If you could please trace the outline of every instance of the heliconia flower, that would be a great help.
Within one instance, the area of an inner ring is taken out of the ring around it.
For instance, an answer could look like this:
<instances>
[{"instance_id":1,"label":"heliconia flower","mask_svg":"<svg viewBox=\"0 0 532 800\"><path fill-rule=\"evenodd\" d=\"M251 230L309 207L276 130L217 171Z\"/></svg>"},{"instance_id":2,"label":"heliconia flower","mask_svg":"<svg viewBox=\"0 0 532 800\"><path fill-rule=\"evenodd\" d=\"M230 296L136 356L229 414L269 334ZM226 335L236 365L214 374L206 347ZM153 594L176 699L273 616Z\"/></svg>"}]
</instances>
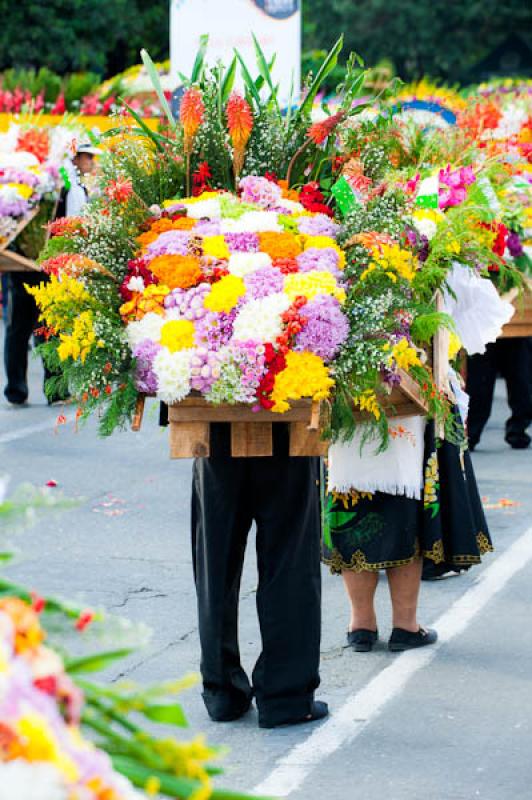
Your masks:
<instances>
[{"instance_id":1,"label":"heliconia flower","mask_svg":"<svg viewBox=\"0 0 532 800\"><path fill-rule=\"evenodd\" d=\"M226 107L227 123L229 133L233 147L233 162L235 174L239 175L243 165L245 153L245 149L253 128L253 117L251 108L245 99L237 93L233 92L230 96Z\"/></svg>"},{"instance_id":2,"label":"heliconia flower","mask_svg":"<svg viewBox=\"0 0 532 800\"><path fill-rule=\"evenodd\" d=\"M345 118L345 112L339 112L319 122L312 124L307 131L307 136L317 145L321 145L335 129Z\"/></svg>"},{"instance_id":3,"label":"heliconia flower","mask_svg":"<svg viewBox=\"0 0 532 800\"><path fill-rule=\"evenodd\" d=\"M179 114L184 133L184 149L186 153L190 153L193 143L194 138L203 120L205 108L200 90L191 86L184 94L181 102Z\"/></svg>"},{"instance_id":4,"label":"heliconia flower","mask_svg":"<svg viewBox=\"0 0 532 800\"><path fill-rule=\"evenodd\" d=\"M127 178L118 178L118 179L110 182L105 189L105 193L110 200L113 200L118 203L126 202L133 193L133 188L131 179Z\"/></svg>"}]
</instances>

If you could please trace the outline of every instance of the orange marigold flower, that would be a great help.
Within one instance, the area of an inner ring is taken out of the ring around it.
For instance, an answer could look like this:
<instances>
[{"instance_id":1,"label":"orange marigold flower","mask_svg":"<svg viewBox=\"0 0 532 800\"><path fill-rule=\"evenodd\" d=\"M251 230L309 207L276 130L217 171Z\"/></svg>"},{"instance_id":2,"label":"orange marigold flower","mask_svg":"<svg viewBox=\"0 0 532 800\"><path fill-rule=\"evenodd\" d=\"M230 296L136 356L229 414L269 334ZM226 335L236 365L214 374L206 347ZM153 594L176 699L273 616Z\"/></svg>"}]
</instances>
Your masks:
<instances>
[{"instance_id":1,"label":"orange marigold flower","mask_svg":"<svg viewBox=\"0 0 532 800\"><path fill-rule=\"evenodd\" d=\"M193 229L197 225L197 220L195 219L183 216L181 216L172 221L172 228L175 230L183 230L185 231Z\"/></svg>"},{"instance_id":2,"label":"orange marigold flower","mask_svg":"<svg viewBox=\"0 0 532 800\"><path fill-rule=\"evenodd\" d=\"M278 183L282 190L282 196L283 198L295 201L299 201L299 192L294 189L289 189L287 180L279 180Z\"/></svg>"},{"instance_id":3,"label":"orange marigold flower","mask_svg":"<svg viewBox=\"0 0 532 800\"><path fill-rule=\"evenodd\" d=\"M201 92L196 88L192 87L185 92L182 99L180 107L180 121L183 127L184 137L184 147L185 153L189 153L192 148L194 137L203 120L205 109Z\"/></svg>"},{"instance_id":4,"label":"orange marigold flower","mask_svg":"<svg viewBox=\"0 0 532 800\"><path fill-rule=\"evenodd\" d=\"M233 147L233 162L234 170L236 175L240 174L244 161L245 149L253 128L253 117L251 108L245 99L235 91L229 98L226 108L227 123L230 137Z\"/></svg>"},{"instance_id":5,"label":"orange marigold flower","mask_svg":"<svg viewBox=\"0 0 532 800\"><path fill-rule=\"evenodd\" d=\"M135 240L140 244L142 248L146 248L146 247L157 239L159 234L150 230L140 235Z\"/></svg>"},{"instance_id":6,"label":"orange marigold flower","mask_svg":"<svg viewBox=\"0 0 532 800\"><path fill-rule=\"evenodd\" d=\"M151 224L150 229L153 232L157 233L161 233L169 231L173 229L172 219L171 221L168 217L162 217Z\"/></svg>"},{"instance_id":7,"label":"orange marigold flower","mask_svg":"<svg viewBox=\"0 0 532 800\"><path fill-rule=\"evenodd\" d=\"M163 284L171 289L179 288L184 289L190 288L197 285L202 280L202 273L199 260L197 257L190 255L162 255L154 258L150 263L150 270Z\"/></svg>"},{"instance_id":8,"label":"orange marigold flower","mask_svg":"<svg viewBox=\"0 0 532 800\"><path fill-rule=\"evenodd\" d=\"M307 136L317 145L321 145L335 129L345 118L345 112L339 112L319 122L312 124L307 131Z\"/></svg>"},{"instance_id":9,"label":"orange marigold flower","mask_svg":"<svg viewBox=\"0 0 532 800\"><path fill-rule=\"evenodd\" d=\"M294 258L301 253L302 249L301 245L297 238L291 233L285 232L263 232L259 234L260 250L267 253L273 260L280 259L290 259Z\"/></svg>"}]
</instances>

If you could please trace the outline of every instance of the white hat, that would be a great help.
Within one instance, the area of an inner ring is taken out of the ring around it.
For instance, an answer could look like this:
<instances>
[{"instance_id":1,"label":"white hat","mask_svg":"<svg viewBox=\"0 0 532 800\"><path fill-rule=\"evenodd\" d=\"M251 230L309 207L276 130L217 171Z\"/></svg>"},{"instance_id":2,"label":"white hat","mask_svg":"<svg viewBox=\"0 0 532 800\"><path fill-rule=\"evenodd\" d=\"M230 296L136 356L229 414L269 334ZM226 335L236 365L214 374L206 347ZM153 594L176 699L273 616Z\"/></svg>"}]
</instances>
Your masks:
<instances>
[{"instance_id":1,"label":"white hat","mask_svg":"<svg viewBox=\"0 0 532 800\"><path fill-rule=\"evenodd\" d=\"M101 155L103 153L102 149L88 143L84 143L86 144L81 144L76 147L76 154L89 154L95 156Z\"/></svg>"}]
</instances>

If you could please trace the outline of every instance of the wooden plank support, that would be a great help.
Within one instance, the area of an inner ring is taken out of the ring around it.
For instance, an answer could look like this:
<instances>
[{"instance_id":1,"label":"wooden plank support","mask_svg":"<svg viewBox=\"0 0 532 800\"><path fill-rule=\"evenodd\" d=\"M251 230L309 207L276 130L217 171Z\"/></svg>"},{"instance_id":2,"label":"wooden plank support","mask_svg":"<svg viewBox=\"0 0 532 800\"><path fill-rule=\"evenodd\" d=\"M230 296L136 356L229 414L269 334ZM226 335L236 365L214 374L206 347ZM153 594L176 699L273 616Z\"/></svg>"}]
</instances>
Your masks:
<instances>
[{"instance_id":1,"label":"wooden plank support","mask_svg":"<svg viewBox=\"0 0 532 800\"><path fill-rule=\"evenodd\" d=\"M290 457L313 456L322 456L326 455L328 447L328 442L321 440L319 429L313 429L305 423L297 422L290 423L289 452Z\"/></svg>"},{"instance_id":2,"label":"wooden plank support","mask_svg":"<svg viewBox=\"0 0 532 800\"><path fill-rule=\"evenodd\" d=\"M137 399L131 427L132 431L136 432L140 431L142 423L145 406L145 401L146 397L144 394L140 394Z\"/></svg>"},{"instance_id":3,"label":"wooden plank support","mask_svg":"<svg viewBox=\"0 0 532 800\"><path fill-rule=\"evenodd\" d=\"M0 272L42 272L39 266L36 262L10 250L4 250L0 252Z\"/></svg>"},{"instance_id":4,"label":"wooden plank support","mask_svg":"<svg viewBox=\"0 0 532 800\"><path fill-rule=\"evenodd\" d=\"M208 422L174 423L170 420L170 457L173 459L203 457L208 457L210 454L210 426Z\"/></svg>"},{"instance_id":5,"label":"wooden plank support","mask_svg":"<svg viewBox=\"0 0 532 800\"><path fill-rule=\"evenodd\" d=\"M231 455L234 457L265 457L272 456L273 450L272 423L253 422L249 423L243 422L233 422L231 425Z\"/></svg>"}]
</instances>

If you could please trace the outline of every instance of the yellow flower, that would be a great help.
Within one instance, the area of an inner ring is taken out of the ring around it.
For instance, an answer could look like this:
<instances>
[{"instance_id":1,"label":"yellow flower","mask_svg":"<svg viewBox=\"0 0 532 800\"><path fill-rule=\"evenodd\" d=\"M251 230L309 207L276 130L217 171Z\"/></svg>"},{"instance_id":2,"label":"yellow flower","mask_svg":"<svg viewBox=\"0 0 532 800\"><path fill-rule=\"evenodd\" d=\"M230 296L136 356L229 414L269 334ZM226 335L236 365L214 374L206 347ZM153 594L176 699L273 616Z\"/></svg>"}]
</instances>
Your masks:
<instances>
[{"instance_id":1,"label":"yellow flower","mask_svg":"<svg viewBox=\"0 0 532 800\"><path fill-rule=\"evenodd\" d=\"M31 762L48 762L56 766L61 773L71 782L76 781L79 776L78 768L72 759L62 751L58 742L44 717L34 712L30 712L20 718L16 724L15 728L22 741L23 752L22 756L24 760Z\"/></svg>"},{"instance_id":2,"label":"yellow flower","mask_svg":"<svg viewBox=\"0 0 532 800\"><path fill-rule=\"evenodd\" d=\"M57 276L51 275L48 283L35 286L25 286L26 290L34 297L41 312L41 318L58 332L65 324L69 324L73 317L84 307L90 307L94 302L82 283L74 278L64 275L59 280Z\"/></svg>"},{"instance_id":3,"label":"yellow flower","mask_svg":"<svg viewBox=\"0 0 532 800\"><path fill-rule=\"evenodd\" d=\"M150 776L146 782L144 788L144 790L149 797L153 797L157 796L161 787L160 780L155 776Z\"/></svg>"},{"instance_id":4,"label":"yellow flower","mask_svg":"<svg viewBox=\"0 0 532 800\"><path fill-rule=\"evenodd\" d=\"M204 306L209 310L215 312L223 312L228 313L235 307L239 300L246 292L244 281L240 278L233 275L227 275L213 285L204 302Z\"/></svg>"},{"instance_id":5,"label":"yellow flower","mask_svg":"<svg viewBox=\"0 0 532 800\"><path fill-rule=\"evenodd\" d=\"M408 370L411 366L420 366L421 364L417 351L404 336L397 343L393 345L389 361L389 365L394 361L400 369Z\"/></svg>"},{"instance_id":6,"label":"yellow flower","mask_svg":"<svg viewBox=\"0 0 532 800\"><path fill-rule=\"evenodd\" d=\"M60 333L60 343L57 350L60 360L63 361L70 357L74 360L79 360L84 363L88 354L94 346L103 346L102 342L98 341L93 326L92 312L87 311L79 314L74 322L72 334Z\"/></svg>"},{"instance_id":7,"label":"yellow flower","mask_svg":"<svg viewBox=\"0 0 532 800\"><path fill-rule=\"evenodd\" d=\"M8 187L16 189L19 195L25 199L29 199L32 195L34 191L33 188L26 184L16 183L8 183L7 185Z\"/></svg>"},{"instance_id":8,"label":"yellow flower","mask_svg":"<svg viewBox=\"0 0 532 800\"><path fill-rule=\"evenodd\" d=\"M377 247L373 248L373 260L365 271L361 274L361 280L365 280L366 276L380 267L388 275L392 272L409 281L413 279L418 266L417 261L413 253L400 247L398 244L382 244Z\"/></svg>"},{"instance_id":9,"label":"yellow flower","mask_svg":"<svg viewBox=\"0 0 532 800\"><path fill-rule=\"evenodd\" d=\"M454 332L450 332L449 341L448 354L448 358L452 361L456 356L462 347L462 343L459 336Z\"/></svg>"},{"instance_id":10,"label":"yellow flower","mask_svg":"<svg viewBox=\"0 0 532 800\"><path fill-rule=\"evenodd\" d=\"M381 412L375 392L372 390L368 389L357 396L353 397L353 401L354 405L359 407L361 411L366 411L374 416L378 420L381 416Z\"/></svg>"},{"instance_id":11,"label":"yellow flower","mask_svg":"<svg viewBox=\"0 0 532 800\"><path fill-rule=\"evenodd\" d=\"M287 400L295 400L303 398L311 398L315 400L326 399L329 395L334 382L329 375L329 371L320 357L313 353L289 351L286 356L286 367L276 377L271 399L274 403L273 411L282 413L291 408Z\"/></svg>"},{"instance_id":12,"label":"yellow flower","mask_svg":"<svg viewBox=\"0 0 532 800\"><path fill-rule=\"evenodd\" d=\"M345 291L339 287L335 278L330 272L314 270L306 273L293 273L286 275L284 283L284 291L293 302L297 296L305 296L309 301L319 294L332 295L342 304L345 300Z\"/></svg>"},{"instance_id":13,"label":"yellow flower","mask_svg":"<svg viewBox=\"0 0 532 800\"><path fill-rule=\"evenodd\" d=\"M214 235L210 236L204 236L202 244L204 255L211 256L218 259L228 259L230 255L230 252L223 235Z\"/></svg>"},{"instance_id":14,"label":"yellow flower","mask_svg":"<svg viewBox=\"0 0 532 800\"><path fill-rule=\"evenodd\" d=\"M161 344L167 347L171 352L175 352L194 347L194 342L195 328L193 322L186 320L170 320L163 325L161 329Z\"/></svg>"}]
</instances>

